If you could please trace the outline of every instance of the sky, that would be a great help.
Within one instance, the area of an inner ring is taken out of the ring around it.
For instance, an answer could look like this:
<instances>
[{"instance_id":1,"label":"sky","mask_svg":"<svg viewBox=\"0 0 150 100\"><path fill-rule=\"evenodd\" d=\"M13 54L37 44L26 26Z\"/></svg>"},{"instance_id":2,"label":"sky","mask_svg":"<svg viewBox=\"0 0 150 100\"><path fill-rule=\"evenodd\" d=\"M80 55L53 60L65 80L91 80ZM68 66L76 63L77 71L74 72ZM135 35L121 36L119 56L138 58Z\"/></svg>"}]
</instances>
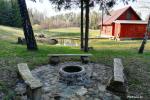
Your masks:
<instances>
[{"instance_id":1,"label":"sky","mask_svg":"<svg viewBox=\"0 0 150 100\"><path fill-rule=\"evenodd\" d=\"M58 11L53 7L55 6L52 6L48 0L43 0L43 1L42 3L37 0L37 2L35 3L30 0L26 0L27 6L28 8L32 8L35 9L49 17L52 16L60 14L68 13L69 12L76 12L76 13L80 11L80 9L78 8L70 10L66 10ZM150 0L137 0L137 2L130 2L129 5L131 5L136 11L141 12L142 16L142 17L144 20L148 13L149 15L149 12L150 14L149 9L140 8L143 6L149 6L150 4ZM113 7L114 11L116 9L118 9L126 6L124 4L119 2L118 4ZM99 11L99 7L95 7L91 10L94 10Z\"/></svg>"},{"instance_id":2,"label":"sky","mask_svg":"<svg viewBox=\"0 0 150 100\"><path fill-rule=\"evenodd\" d=\"M53 16L58 14L67 13L73 11L74 12L78 12L81 10L77 9L67 10L59 11L54 8L54 6L52 6L50 2L47 0L43 0L42 4L40 1L39 3L39 0L36 1L38 2L35 3L30 0L26 0L27 6L29 8L33 8L39 11L40 12L41 12L46 15L49 16Z\"/></svg>"}]
</instances>

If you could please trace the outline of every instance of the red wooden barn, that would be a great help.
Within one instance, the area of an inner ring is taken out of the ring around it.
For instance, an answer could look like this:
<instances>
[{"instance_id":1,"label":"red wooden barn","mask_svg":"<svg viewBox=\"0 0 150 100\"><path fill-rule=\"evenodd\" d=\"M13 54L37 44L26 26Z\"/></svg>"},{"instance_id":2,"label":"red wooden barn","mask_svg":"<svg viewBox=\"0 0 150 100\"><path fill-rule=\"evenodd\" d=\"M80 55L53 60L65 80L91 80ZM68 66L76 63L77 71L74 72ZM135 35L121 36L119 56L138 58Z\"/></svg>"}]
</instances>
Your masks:
<instances>
[{"instance_id":1,"label":"red wooden barn","mask_svg":"<svg viewBox=\"0 0 150 100\"><path fill-rule=\"evenodd\" d=\"M146 33L146 27L147 23L146 21L142 21L140 17L138 15L133 9L131 6L130 6L114 11L111 12L110 15L104 16L104 17L102 28L101 35L103 38L103 36L107 37L124 38L143 38L144 36L145 31Z\"/></svg>"}]
</instances>

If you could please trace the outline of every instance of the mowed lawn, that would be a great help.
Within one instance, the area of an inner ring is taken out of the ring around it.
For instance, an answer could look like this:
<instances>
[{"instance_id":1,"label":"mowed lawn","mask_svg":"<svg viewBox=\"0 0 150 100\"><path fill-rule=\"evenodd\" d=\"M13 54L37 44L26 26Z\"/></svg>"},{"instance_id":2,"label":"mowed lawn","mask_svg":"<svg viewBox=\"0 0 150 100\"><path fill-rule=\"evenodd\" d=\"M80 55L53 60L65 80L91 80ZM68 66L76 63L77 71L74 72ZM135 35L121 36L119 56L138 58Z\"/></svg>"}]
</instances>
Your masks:
<instances>
[{"instance_id":1,"label":"mowed lawn","mask_svg":"<svg viewBox=\"0 0 150 100\"><path fill-rule=\"evenodd\" d=\"M69 28L64 28L50 29L43 30L35 29L35 32L38 33L43 33L47 35L49 37L67 37L65 38L70 37L68 38L72 37L72 38L76 37L80 37L80 28L76 27L67 27ZM99 36L100 30L91 30L90 28L89 33L89 37L92 38L97 36L98 34Z\"/></svg>"},{"instance_id":2,"label":"mowed lawn","mask_svg":"<svg viewBox=\"0 0 150 100\"><path fill-rule=\"evenodd\" d=\"M98 63L100 63L113 67L113 58L118 57L122 59L125 70L127 76L129 88L129 95L133 95L142 96L144 97L144 100L148 100L148 98L150 98L150 49L150 41L148 41L146 45L144 54L139 54L137 53L139 48L141 44L141 40L133 40L119 41L117 42L113 40L104 39L100 39L96 40L90 40L89 43L90 46L94 47L94 50L88 52L93 54L94 56L91 60ZM4 70L8 70L13 73L17 72L17 63L21 63L24 62L28 63L30 68L32 69L36 67L44 64L48 64L48 59L47 55L49 54L56 53L85 53L81 51L80 51L79 47L73 47L57 46L39 43L38 42L38 46L39 50L34 52L32 51L27 51L25 45L20 45L16 44L18 35L19 36L23 36L23 33L21 29L2 26L0 26L0 76L4 76L0 78L0 91L4 91L7 95L8 94L7 98L12 94L11 90L8 89L10 85L14 85L16 81L16 78L12 78L14 79L13 81L9 80L5 80L4 75ZM41 30L39 31L35 30L36 33L46 32L45 34L49 37L56 35L53 37L57 37L59 36L63 37L64 34L67 34L66 37L72 37L76 36L79 37L80 33L79 28L69 28L65 29L59 29ZM99 31L90 30L90 36L94 36L93 37L97 36ZM92 32L94 32L94 35L92 35ZM53 34L55 33L60 33L58 34ZM77 35L72 35L72 34L76 34Z\"/></svg>"}]
</instances>

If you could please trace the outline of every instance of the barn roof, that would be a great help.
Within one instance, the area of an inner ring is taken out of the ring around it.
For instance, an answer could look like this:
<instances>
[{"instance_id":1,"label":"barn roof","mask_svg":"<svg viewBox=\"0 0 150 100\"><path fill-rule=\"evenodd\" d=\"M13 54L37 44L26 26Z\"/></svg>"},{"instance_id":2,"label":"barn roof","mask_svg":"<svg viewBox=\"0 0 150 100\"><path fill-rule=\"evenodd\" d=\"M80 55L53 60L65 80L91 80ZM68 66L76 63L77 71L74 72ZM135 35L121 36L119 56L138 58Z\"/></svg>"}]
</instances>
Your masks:
<instances>
[{"instance_id":1,"label":"barn roof","mask_svg":"<svg viewBox=\"0 0 150 100\"><path fill-rule=\"evenodd\" d=\"M117 20L113 22L115 23L128 24L147 24L148 22L147 21L137 20Z\"/></svg>"},{"instance_id":2,"label":"barn roof","mask_svg":"<svg viewBox=\"0 0 150 100\"><path fill-rule=\"evenodd\" d=\"M103 24L105 25L109 25L112 24L116 19L117 21L117 17L118 19L124 12L130 8L134 11L139 18L140 19L141 19L137 14L132 8L133 7L129 6L123 8L110 12L110 15L108 15L104 16Z\"/></svg>"}]
</instances>

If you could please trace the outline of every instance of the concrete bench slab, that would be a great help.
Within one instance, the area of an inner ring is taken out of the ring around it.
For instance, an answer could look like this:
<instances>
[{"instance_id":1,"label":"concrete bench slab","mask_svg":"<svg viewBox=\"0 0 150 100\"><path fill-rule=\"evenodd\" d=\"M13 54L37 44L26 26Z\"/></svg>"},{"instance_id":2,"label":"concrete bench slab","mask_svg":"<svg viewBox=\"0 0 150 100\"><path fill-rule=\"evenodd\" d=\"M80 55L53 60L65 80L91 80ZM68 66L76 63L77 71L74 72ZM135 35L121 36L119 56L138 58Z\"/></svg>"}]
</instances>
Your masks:
<instances>
[{"instance_id":1,"label":"concrete bench slab","mask_svg":"<svg viewBox=\"0 0 150 100\"><path fill-rule=\"evenodd\" d=\"M107 89L113 92L115 92L122 93L126 95L127 91L127 87L126 80L124 72L124 68L122 62L123 61L119 58L114 58L114 68L113 73L114 71L113 76L109 81L107 85Z\"/></svg>"},{"instance_id":2,"label":"concrete bench slab","mask_svg":"<svg viewBox=\"0 0 150 100\"><path fill-rule=\"evenodd\" d=\"M48 56L92 56L92 54L48 54Z\"/></svg>"},{"instance_id":3,"label":"concrete bench slab","mask_svg":"<svg viewBox=\"0 0 150 100\"><path fill-rule=\"evenodd\" d=\"M41 80L39 80L34 77L33 76L29 69L27 64L25 63L21 63L17 65L19 66L18 67L19 73L21 76L23 80L24 80L28 87L27 88L28 92L27 90L28 99L29 98L32 100L42 100L40 99L41 97L41 91L42 83L39 81Z\"/></svg>"}]
</instances>

